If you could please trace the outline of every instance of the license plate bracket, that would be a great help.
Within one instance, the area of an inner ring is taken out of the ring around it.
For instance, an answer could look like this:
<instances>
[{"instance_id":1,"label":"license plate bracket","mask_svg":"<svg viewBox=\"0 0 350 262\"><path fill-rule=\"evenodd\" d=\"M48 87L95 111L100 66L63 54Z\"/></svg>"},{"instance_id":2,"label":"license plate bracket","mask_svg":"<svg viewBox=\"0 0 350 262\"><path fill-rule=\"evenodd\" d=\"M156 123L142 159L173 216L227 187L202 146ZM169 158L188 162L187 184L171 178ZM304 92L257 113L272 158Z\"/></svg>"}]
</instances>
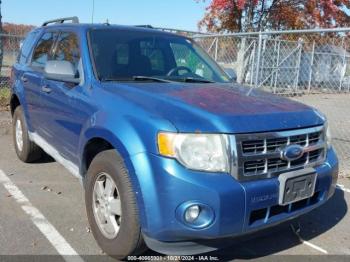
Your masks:
<instances>
[{"instance_id":1,"label":"license plate bracket","mask_svg":"<svg viewBox=\"0 0 350 262\"><path fill-rule=\"evenodd\" d=\"M316 184L317 174L314 168L308 168L307 169L299 170L286 173L280 175L279 178L280 185L279 196L279 204L284 206L304 199L312 197L314 193Z\"/></svg>"}]
</instances>

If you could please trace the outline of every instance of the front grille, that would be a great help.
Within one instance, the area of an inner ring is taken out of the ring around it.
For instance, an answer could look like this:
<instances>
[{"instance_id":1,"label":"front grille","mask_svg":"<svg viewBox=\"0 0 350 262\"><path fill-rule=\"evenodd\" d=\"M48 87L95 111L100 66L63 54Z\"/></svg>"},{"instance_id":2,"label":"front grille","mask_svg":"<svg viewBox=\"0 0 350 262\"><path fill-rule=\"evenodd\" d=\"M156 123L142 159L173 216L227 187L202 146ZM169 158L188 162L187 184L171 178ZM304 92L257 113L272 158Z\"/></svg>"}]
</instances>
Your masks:
<instances>
[{"instance_id":1,"label":"front grille","mask_svg":"<svg viewBox=\"0 0 350 262\"><path fill-rule=\"evenodd\" d=\"M319 132L314 132L309 134L295 135L288 137L279 137L266 139L242 141L242 147L243 153L248 154L253 154L267 152L274 152L282 147L286 146L289 144L297 144L302 146L311 145L317 144L321 139L322 133L320 130Z\"/></svg>"},{"instance_id":2,"label":"front grille","mask_svg":"<svg viewBox=\"0 0 350 262\"><path fill-rule=\"evenodd\" d=\"M238 178L244 180L258 178L266 178L275 176L280 174L280 173L317 165L324 161L326 153L326 146L324 130L322 126L318 127L288 131L266 133L262 133L239 135L236 136L237 151L237 162ZM292 161L288 161L281 158L281 153L288 145L299 145L303 147L304 153L300 158Z\"/></svg>"}]
</instances>

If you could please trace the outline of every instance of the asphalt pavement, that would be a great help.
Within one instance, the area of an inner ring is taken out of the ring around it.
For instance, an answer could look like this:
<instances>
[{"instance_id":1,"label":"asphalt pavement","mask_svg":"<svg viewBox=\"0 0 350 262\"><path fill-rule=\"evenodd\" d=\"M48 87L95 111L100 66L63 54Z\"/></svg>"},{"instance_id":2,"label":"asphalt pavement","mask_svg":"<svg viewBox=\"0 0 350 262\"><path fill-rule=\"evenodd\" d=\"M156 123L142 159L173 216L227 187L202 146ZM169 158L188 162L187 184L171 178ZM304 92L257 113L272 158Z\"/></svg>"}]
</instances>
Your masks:
<instances>
[{"instance_id":1,"label":"asphalt pavement","mask_svg":"<svg viewBox=\"0 0 350 262\"><path fill-rule=\"evenodd\" d=\"M82 187L78 179L74 177L60 165L49 158L39 163L27 164L20 162L16 156L12 141L11 131L8 125L2 124L0 135L0 261L92 261L111 260L100 249L94 239L89 227L86 214ZM317 255L318 260L322 256L329 261L329 255L340 255L339 259L350 259L350 249L350 217L348 213L348 205L350 201L350 178L340 178L335 195L325 205L298 219L300 226L300 233L293 231L289 224L285 224L263 234L250 236L250 238L238 240L230 247L208 254L209 256L223 260L242 260L255 259L259 260L284 258L284 260L298 257L289 255ZM7 113L0 113L1 123L9 123ZM160 255L149 251L146 256L158 256Z\"/></svg>"}]
</instances>

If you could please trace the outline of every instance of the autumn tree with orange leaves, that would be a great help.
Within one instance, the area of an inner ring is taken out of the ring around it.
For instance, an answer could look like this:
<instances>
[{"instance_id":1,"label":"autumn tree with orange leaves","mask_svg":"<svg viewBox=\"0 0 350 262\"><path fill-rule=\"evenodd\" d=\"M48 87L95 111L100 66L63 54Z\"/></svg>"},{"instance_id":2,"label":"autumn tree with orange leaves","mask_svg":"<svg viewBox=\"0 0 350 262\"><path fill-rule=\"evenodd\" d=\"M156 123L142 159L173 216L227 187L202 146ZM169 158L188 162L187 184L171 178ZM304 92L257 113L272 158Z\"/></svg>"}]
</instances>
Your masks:
<instances>
[{"instance_id":1,"label":"autumn tree with orange leaves","mask_svg":"<svg viewBox=\"0 0 350 262\"><path fill-rule=\"evenodd\" d=\"M248 32L270 30L303 29L310 28L324 28L345 27L350 26L350 0L212 0L207 8L204 18L199 23L200 28L213 32Z\"/></svg>"}]
</instances>

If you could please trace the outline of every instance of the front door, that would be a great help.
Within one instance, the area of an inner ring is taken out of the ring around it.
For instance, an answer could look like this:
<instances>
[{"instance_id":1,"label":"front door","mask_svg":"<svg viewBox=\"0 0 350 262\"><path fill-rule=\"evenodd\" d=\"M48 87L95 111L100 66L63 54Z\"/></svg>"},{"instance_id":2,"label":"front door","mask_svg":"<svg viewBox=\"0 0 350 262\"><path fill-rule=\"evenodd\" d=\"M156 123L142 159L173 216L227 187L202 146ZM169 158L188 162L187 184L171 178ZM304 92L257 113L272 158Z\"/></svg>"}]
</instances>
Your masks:
<instances>
[{"instance_id":1,"label":"front door","mask_svg":"<svg viewBox=\"0 0 350 262\"><path fill-rule=\"evenodd\" d=\"M47 32L42 35L39 40L33 52L32 58L29 64L25 66L26 69L20 79L26 93L26 99L29 123L30 123L30 131L35 132L42 136L44 135L41 123L42 118L43 114L42 103L42 94L41 89L43 78L43 74L46 63L50 57L55 40L57 36L57 33L51 32Z\"/></svg>"},{"instance_id":2,"label":"front door","mask_svg":"<svg viewBox=\"0 0 350 262\"><path fill-rule=\"evenodd\" d=\"M51 80L44 78L42 84L41 88L43 96L42 102L44 113L42 120L46 133L49 134L47 141L52 147L58 151L61 157L74 163L78 163L78 158L77 151L79 144L79 138L83 123L88 116L86 104L82 103L84 95L83 74L80 48L79 45L79 39L75 32L61 32L58 37L53 53L52 60L65 61L70 62L76 70L76 77L81 79L81 84L75 84Z\"/></svg>"}]
</instances>

